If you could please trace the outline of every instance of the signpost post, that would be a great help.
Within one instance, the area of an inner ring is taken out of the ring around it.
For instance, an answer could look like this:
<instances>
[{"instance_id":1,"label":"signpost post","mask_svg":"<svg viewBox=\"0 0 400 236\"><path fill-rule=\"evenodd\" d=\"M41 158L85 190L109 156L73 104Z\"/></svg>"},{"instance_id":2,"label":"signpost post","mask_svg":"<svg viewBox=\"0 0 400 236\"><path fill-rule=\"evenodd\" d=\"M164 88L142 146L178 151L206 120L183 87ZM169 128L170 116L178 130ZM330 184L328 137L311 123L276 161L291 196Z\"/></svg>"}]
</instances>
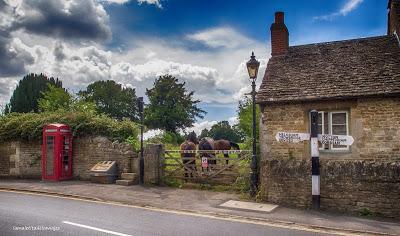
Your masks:
<instances>
[{"instance_id":1,"label":"signpost post","mask_svg":"<svg viewBox=\"0 0 400 236\"><path fill-rule=\"evenodd\" d=\"M311 153L312 173L312 207L315 209L320 209L320 179L319 156L319 150L318 141L323 144L344 145L352 145L354 141L353 136L342 135L318 134L318 111L312 109L311 114L311 128L310 133L300 133L278 132L275 137L276 140L280 142L297 143L309 140L310 142Z\"/></svg>"},{"instance_id":2,"label":"signpost post","mask_svg":"<svg viewBox=\"0 0 400 236\"><path fill-rule=\"evenodd\" d=\"M311 150L312 172L312 206L315 210L320 208L320 180L319 159L318 134L318 113L316 110L312 110L311 113L311 137L310 144Z\"/></svg>"}]
</instances>

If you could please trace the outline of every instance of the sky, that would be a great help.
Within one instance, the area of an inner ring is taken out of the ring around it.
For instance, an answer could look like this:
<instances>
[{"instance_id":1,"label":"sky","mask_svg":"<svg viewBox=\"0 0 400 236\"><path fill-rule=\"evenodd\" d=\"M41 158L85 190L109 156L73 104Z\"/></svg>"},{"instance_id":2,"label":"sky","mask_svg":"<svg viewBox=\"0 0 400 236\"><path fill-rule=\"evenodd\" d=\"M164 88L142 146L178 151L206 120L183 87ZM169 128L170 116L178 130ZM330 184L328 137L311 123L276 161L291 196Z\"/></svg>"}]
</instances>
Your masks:
<instances>
[{"instance_id":1,"label":"sky","mask_svg":"<svg viewBox=\"0 0 400 236\"><path fill-rule=\"evenodd\" d=\"M289 30L290 45L297 45L382 35L386 34L387 20L387 0L381 0L228 0L215 0L211 1L197 0L0 0L0 107L7 103L18 81L27 73L43 73L50 77L57 77L63 81L63 86L73 93L83 89L89 84L95 81L112 79L125 86L135 88L138 96L145 96L146 88L151 88L156 77L169 73L185 83L187 89L194 92L195 98L201 100L199 106L208 112L204 119L197 120L193 129L198 132L221 120L228 120L235 124L238 102L251 90L245 64L253 50L261 65L256 85L260 85L270 54L270 33L269 28L274 19L274 11L285 11L285 22Z\"/></svg>"}]
</instances>

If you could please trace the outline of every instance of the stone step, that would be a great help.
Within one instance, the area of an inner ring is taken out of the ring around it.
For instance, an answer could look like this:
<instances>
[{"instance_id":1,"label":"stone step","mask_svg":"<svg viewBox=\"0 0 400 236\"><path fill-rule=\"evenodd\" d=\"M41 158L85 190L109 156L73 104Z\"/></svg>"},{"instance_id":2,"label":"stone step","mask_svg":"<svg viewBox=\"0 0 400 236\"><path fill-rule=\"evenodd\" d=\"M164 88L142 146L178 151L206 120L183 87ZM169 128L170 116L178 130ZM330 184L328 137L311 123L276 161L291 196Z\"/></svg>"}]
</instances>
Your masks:
<instances>
[{"instance_id":1,"label":"stone step","mask_svg":"<svg viewBox=\"0 0 400 236\"><path fill-rule=\"evenodd\" d=\"M116 184L119 185L127 186L135 184L134 183L134 181L132 180L116 180Z\"/></svg>"},{"instance_id":2,"label":"stone step","mask_svg":"<svg viewBox=\"0 0 400 236\"><path fill-rule=\"evenodd\" d=\"M122 173L121 178L123 180L131 180L133 181L138 178L138 174L134 173Z\"/></svg>"}]
</instances>

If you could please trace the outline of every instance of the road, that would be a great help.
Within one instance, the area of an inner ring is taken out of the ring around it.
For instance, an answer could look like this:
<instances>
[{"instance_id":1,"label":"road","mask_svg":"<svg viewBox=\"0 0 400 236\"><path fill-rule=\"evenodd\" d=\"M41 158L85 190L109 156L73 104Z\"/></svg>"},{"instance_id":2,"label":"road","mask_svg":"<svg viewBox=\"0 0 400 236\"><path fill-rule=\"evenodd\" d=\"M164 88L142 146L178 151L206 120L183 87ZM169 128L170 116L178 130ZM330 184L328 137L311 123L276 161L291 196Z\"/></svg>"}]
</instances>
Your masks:
<instances>
[{"instance_id":1,"label":"road","mask_svg":"<svg viewBox=\"0 0 400 236\"><path fill-rule=\"evenodd\" d=\"M129 236L166 235L177 236L181 235L200 236L212 235L225 236L236 236L269 235L273 236L294 235L304 236L309 235L329 235L315 232L302 231L288 228L275 227L268 225L260 225L226 219L226 220L211 217L159 210L152 210L115 204L110 204L41 195L0 191L0 235L87 235L110 235Z\"/></svg>"}]
</instances>

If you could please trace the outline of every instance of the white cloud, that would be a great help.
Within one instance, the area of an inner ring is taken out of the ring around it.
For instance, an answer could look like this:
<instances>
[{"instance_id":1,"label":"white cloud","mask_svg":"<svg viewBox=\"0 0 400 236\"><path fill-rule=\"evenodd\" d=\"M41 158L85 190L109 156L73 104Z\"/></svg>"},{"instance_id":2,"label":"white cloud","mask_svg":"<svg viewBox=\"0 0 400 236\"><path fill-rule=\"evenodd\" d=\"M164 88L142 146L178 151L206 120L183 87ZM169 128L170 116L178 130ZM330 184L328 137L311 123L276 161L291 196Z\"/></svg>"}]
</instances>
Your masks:
<instances>
[{"instance_id":1,"label":"white cloud","mask_svg":"<svg viewBox=\"0 0 400 236\"><path fill-rule=\"evenodd\" d=\"M139 4L143 4L144 3L152 5L152 4L158 7L158 8L162 8L162 6L160 2L162 1L160 0L138 0Z\"/></svg>"},{"instance_id":2,"label":"white cloud","mask_svg":"<svg viewBox=\"0 0 400 236\"><path fill-rule=\"evenodd\" d=\"M228 120L228 121L231 126L238 124L239 121L237 116L233 117L230 117Z\"/></svg>"},{"instance_id":3,"label":"white cloud","mask_svg":"<svg viewBox=\"0 0 400 236\"><path fill-rule=\"evenodd\" d=\"M187 128L186 131L188 133L193 131L198 135L200 135L202 130L204 129L208 129L208 130L214 125L218 123L218 121L203 121L194 124L193 127Z\"/></svg>"},{"instance_id":4,"label":"white cloud","mask_svg":"<svg viewBox=\"0 0 400 236\"><path fill-rule=\"evenodd\" d=\"M145 3L150 5L154 5L159 8L162 8L161 1L162 0L137 0L138 3L141 4ZM115 4L119 4L121 5L129 2L132 0L96 0L102 3Z\"/></svg>"},{"instance_id":5,"label":"white cloud","mask_svg":"<svg viewBox=\"0 0 400 236\"><path fill-rule=\"evenodd\" d=\"M152 130L148 130L147 132L143 133L143 140L147 140L163 134L165 132L159 129L154 129ZM139 137L140 139L140 136Z\"/></svg>"},{"instance_id":6,"label":"white cloud","mask_svg":"<svg viewBox=\"0 0 400 236\"><path fill-rule=\"evenodd\" d=\"M107 3L112 4L124 4L129 2L132 0L99 0L99 2Z\"/></svg>"},{"instance_id":7,"label":"white cloud","mask_svg":"<svg viewBox=\"0 0 400 236\"><path fill-rule=\"evenodd\" d=\"M200 42L212 48L217 48L221 47L230 48L236 48L251 45L253 41L239 33L233 29L229 27L217 27L213 28L187 35L186 37L191 40Z\"/></svg>"},{"instance_id":8,"label":"white cloud","mask_svg":"<svg viewBox=\"0 0 400 236\"><path fill-rule=\"evenodd\" d=\"M358 7L363 1L364 0L351 0L347 1L345 5L340 9L340 14L344 16L346 15Z\"/></svg>"},{"instance_id":9,"label":"white cloud","mask_svg":"<svg viewBox=\"0 0 400 236\"><path fill-rule=\"evenodd\" d=\"M205 129L206 129L210 130L212 126L218 123L220 121L212 121L204 120L206 121L197 122L193 124L193 127L190 127L185 130L188 133L193 131L198 135L200 135L202 130ZM238 117L231 117L227 119L229 120L228 121L231 126L236 125L238 122Z\"/></svg>"},{"instance_id":10,"label":"white cloud","mask_svg":"<svg viewBox=\"0 0 400 236\"><path fill-rule=\"evenodd\" d=\"M363 1L364 0L347 0L347 2L343 5L339 11L329 14L320 16L317 16L312 19L316 20L332 20L336 17L341 16L345 16L358 7Z\"/></svg>"}]
</instances>

